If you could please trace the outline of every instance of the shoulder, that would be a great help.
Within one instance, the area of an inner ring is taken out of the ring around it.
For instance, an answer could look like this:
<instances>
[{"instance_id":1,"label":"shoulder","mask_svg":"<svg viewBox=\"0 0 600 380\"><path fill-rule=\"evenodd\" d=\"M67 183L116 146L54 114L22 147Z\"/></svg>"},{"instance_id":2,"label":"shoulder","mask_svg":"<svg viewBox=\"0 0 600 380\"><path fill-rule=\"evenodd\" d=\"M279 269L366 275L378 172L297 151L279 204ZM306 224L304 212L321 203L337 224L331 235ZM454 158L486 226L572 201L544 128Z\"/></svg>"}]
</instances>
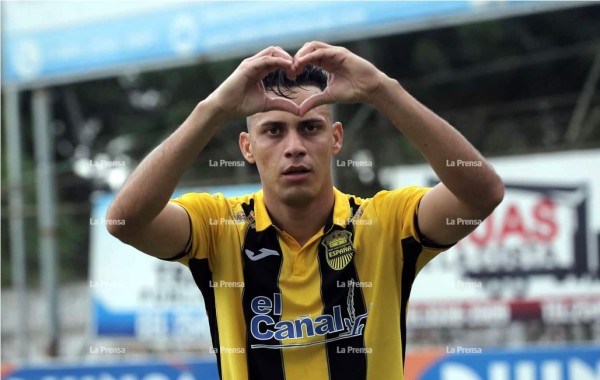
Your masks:
<instances>
[{"instance_id":1,"label":"shoulder","mask_svg":"<svg viewBox=\"0 0 600 380\"><path fill-rule=\"evenodd\" d=\"M172 199L170 202L177 204L184 208L192 218L200 218L214 216L224 217L228 215L235 215L251 208L258 197L257 193L247 194L239 196L226 197L221 193L193 192L189 192Z\"/></svg>"},{"instance_id":2,"label":"shoulder","mask_svg":"<svg viewBox=\"0 0 600 380\"><path fill-rule=\"evenodd\" d=\"M414 186L409 186L390 190L384 190L380 191L374 195L373 200L380 200L385 198L389 199L391 198L399 200L406 200L417 197L421 197L428 192L431 188L426 187Z\"/></svg>"},{"instance_id":3,"label":"shoulder","mask_svg":"<svg viewBox=\"0 0 600 380\"><path fill-rule=\"evenodd\" d=\"M350 204L351 208L353 204L358 206L367 207L372 204L376 206L385 206L394 205L401 206L407 204L414 204L419 202L423 195L432 189L431 188L416 186L409 186L392 190L381 190L371 197L367 198L363 198L352 194L344 193L336 189L335 190L335 195L336 203Z\"/></svg>"},{"instance_id":4,"label":"shoulder","mask_svg":"<svg viewBox=\"0 0 600 380\"><path fill-rule=\"evenodd\" d=\"M415 186L410 186L391 190L383 190L374 195L372 199L373 208L379 217L384 219L389 223L394 222L394 230L395 229L411 225L415 222L415 218L417 214L421 199L431 188ZM400 223L396 227L395 223Z\"/></svg>"},{"instance_id":5,"label":"shoulder","mask_svg":"<svg viewBox=\"0 0 600 380\"><path fill-rule=\"evenodd\" d=\"M171 200L177 203L201 203L226 205L230 205L232 206L242 204L250 204L254 200L258 198L258 192L254 193L231 197L226 197L220 192L215 193L201 192L187 192Z\"/></svg>"}]
</instances>

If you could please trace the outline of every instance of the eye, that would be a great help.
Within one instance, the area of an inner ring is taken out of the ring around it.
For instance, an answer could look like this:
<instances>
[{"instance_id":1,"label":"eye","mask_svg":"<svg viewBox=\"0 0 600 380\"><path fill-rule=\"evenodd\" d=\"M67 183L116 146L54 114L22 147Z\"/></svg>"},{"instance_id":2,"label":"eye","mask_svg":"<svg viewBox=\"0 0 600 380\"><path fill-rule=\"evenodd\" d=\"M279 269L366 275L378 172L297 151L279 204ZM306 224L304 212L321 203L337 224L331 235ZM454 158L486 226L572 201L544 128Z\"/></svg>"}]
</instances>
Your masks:
<instances>
[{"instance_id":1,"label":"eye","mask_svg":"<svg viewBox=\"0 0 600 380\"><path fill-rule=\"evenodd\" d=\"M303 131L307 133L314 133L318 131L319 127L317 124L308 124L303 127Z\"/></svg>"},{"instance_id":2,"label":"eye","mask_svg":"<svg viewBox=\"0 0 600 380\"><path fill-rule=\"evenodd\" d=\"M279 134L280 134L281 129L279 127L275 126L271 126L265 130L265 133L270 136L275 136Z\"/></svg>"}]
</instances>

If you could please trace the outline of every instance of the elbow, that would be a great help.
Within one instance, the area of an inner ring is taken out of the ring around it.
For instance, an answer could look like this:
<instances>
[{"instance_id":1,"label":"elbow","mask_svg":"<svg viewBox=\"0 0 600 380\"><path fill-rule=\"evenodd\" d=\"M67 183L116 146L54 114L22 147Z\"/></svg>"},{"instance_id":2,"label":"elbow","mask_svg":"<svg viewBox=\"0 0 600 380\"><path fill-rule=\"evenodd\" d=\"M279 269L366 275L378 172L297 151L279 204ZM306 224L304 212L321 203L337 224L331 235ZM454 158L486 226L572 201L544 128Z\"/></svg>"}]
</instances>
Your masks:
<instances>
[{"instance_id":1,"label":"elbow","mask_svg":"<svg viewBox=\"0 0 600 380\"><path fill-rule=\"evenodd\" d=\"M123 241L122 235L123 237L124 235L122 226L114 225L110 223L106 223L106 228L110 235L111 235L122 241ZM108 221L112 219L107 218L107 222Z\"/></svg>"},{"instance_id":2,"label":"elbow","mask_svg":"<svg viewBox=\"0 0 600 380\"><path fill-rule=\"evenodd\" d=\"M126 222L125 218L119 213L114 210L115 209L114 205L111 205L108 210L106 216L106 221L105 226L109 234L115 237L126 244L128 240L128 234Z\"/></svg>"},{"instance_id":3,"label":"elbow","mask_svg":"<svg viewBox=\"0 0 600 380\"><path fill-rule=\"evenodd\" d=\"M496 174L495 179L491 185L488 191L488 197L486 197L488 202L489 211L490 213L502 202L504 198L505 192L504 184L501 178Z\"/></svg>"},{"instance_id":4,"label":"elbow","mask_svg":"<svg viewBox=\"0 0 600 380\"><path fill-rule=\"evenodd\" d=\"M106 224L105 226L109 234L116 238L123 243L135 247L140 242L141 236L141 231L139 227L139 223L137 219L133 217L131 217L129 213L124 212L113 204L111 204L106 215Z\"/></svg>"}]
</instances>

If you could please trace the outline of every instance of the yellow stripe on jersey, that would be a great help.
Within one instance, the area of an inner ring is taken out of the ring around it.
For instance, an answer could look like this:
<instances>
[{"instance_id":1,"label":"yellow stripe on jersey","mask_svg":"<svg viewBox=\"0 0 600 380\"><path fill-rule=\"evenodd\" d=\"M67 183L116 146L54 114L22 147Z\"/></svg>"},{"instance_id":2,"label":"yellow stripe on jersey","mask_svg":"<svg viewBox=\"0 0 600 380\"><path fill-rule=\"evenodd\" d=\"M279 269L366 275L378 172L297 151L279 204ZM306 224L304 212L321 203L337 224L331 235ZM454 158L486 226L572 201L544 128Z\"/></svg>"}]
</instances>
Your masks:
<instances>
[{"instance_id":1,"label":"yellow stripe on jersey","mask_svg":"<svg viewBox=\"0 0 600 380\"><path fill-rule=\"evenodd\" d=\"M273 225L265 206L262 191L240 197L226 198L221 195L190 193L171 201L185 209L190 217L192 232L189 250L177 260L189 267L205 300L213 345L216 349L220 375L225 380L262 379L403 379L407 304L414 278L425 265L438 254L449 247L424 246L416 221L419 201L429 188L409 187L392 191L381 191L372 198L363 199L334 190L335 204L328 223L302 247L289 235Z\"/></svg>"}]
</instances>

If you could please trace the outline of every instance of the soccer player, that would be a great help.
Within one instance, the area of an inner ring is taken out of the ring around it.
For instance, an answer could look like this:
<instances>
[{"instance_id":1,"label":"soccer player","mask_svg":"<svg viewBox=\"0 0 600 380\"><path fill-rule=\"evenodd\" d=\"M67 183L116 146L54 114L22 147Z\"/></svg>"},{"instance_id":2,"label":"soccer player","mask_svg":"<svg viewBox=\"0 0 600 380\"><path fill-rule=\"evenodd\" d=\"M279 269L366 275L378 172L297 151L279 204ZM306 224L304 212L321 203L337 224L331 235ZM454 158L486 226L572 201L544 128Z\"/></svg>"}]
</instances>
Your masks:
<instances>
[{"instance_id":1,"label":"soccer player","mask_svg":"<svg viewBox=\"0 0 600 380\"><path fill-rule=\"evenodd\" d=\"M108 225L110 233L147 254L166 260L176 260L188 266L203 296L221 379L303 379L402 379L405 353L407 304L414 278L427 262L471 232L479 223L452 223L447 221L479 221L485 219L503 199L504 189L501 179L475 148L450 125L412 97L400 84L348 49L310 41L293 56L278 47L270 47L245 60L210 96L200 102L180 127L142 161L110 206L107 219L125 219L125 225ZM381 112L420 150L442 182L433 188L410 187L378 192L373 198L364 199L338 191L332 184L331 161L343 146L343 124L333 121L329 103L368 103ZM247 117L247 131L240 134L239 143L244 159L258 167L263 190L240 197L191 193L170 201L179 180L218 129L234 117Z\"/></svg>"}]
</instances>

